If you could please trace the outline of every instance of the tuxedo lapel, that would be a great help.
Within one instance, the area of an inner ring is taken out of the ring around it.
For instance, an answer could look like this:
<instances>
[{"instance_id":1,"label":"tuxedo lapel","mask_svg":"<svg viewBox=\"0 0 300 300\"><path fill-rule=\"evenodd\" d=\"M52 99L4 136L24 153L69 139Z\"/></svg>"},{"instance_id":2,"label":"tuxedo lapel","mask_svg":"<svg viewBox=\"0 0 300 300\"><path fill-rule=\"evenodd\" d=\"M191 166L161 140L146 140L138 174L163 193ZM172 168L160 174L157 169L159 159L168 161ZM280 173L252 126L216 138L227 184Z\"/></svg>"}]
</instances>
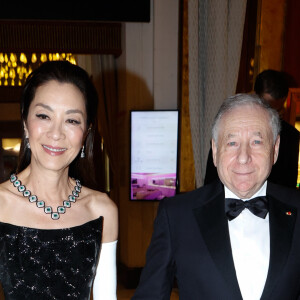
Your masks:
<instances>
[{"instance_id":1,"label":"tuxedo lapel","mask_svg":"<svg viewBox=\"0 0 300 300\"><path fill-rule=\"evenodd\" d=\"M230 242L228 223L225 212L223 187L216 197L212 199L202 206L193 210L196 218L202 235L210 254L222 276L225 280L227 285L232 292L232 299L242 299L238 284L234 266Z\"/></svg>"},{"instance_id":2,"label":"tuxedo lapel","mask_svg":"<svg viewBox=\"0 0 300 300\"><path fill-rule=\"evenodd\" d=\"M280 201L269 195L268 194L269 206L269 213L270 235L270 259L268 275L262 296L260 300L267 299L271 299L270 296L272 291L276 285L279 277L282 272L287 260L291 246L292 242L295 223L297 215L297 209L286 204Z\"/></svg>"}]
</instances>

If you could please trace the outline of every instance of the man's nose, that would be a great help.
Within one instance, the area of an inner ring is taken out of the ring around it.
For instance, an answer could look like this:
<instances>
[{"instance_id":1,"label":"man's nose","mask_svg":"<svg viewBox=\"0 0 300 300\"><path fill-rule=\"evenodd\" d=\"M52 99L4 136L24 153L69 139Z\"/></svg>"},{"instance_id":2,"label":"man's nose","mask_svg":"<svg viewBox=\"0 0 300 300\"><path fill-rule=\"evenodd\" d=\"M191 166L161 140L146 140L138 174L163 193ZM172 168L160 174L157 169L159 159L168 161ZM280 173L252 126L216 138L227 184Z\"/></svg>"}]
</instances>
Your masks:
<instances>
[{"instance_id":1,"label":"man's nose","mask_svg":"<svg viewBox=\"0 0 300 300\"><path fill-rule=\"evenodd\" d=\"M241 145L238 153L238 157L237 157L240 164L247 164L251 159L251 150L249 146L250 145Z\"/></svg>"}]
</instances>

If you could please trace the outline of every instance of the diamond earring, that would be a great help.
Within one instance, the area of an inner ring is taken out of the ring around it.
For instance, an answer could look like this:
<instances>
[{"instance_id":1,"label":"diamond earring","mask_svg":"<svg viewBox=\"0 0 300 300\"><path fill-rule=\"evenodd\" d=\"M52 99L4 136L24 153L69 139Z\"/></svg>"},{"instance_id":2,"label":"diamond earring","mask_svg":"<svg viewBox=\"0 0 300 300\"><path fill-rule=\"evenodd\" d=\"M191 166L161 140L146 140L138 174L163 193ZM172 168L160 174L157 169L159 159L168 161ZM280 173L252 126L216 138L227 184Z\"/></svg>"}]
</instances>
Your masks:
<instances>
[{"instance_id":1,"label":"diamond earring","mask_svg":"<svg viewBox=\"0 0 300 300\"><path fill-rule=\"evenodd\" d=\"M26 143L25 147L29 149L32 148L30 146L29 139L27 136L25 139L25 143Z\"/></svg>"},{"instance_id":2,"label":"diamond earring","mask_svg":"<svg viewBox=\"0 0 300 300\"><path fill-rule=\"evenodd\" d=\"M80 156L81 158L85 158L85 151L84 153L85 148L83 144Z\"/></svg>"}]
</instances>

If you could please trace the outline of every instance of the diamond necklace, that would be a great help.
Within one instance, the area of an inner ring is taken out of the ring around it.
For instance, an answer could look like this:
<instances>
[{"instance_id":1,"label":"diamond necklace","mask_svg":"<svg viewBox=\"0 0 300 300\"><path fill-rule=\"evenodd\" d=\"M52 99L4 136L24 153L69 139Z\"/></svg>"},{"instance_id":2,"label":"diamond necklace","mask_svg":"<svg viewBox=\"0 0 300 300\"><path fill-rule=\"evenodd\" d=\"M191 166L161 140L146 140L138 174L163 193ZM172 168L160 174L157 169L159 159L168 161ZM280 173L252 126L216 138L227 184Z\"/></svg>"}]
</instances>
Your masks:
<instances>
[{"instance_id":1,"label":"diamond necklace","mask_svg":"<svg viewBox=\"0 0 300 300\"><path fill-rule=\"evenodd\" d=\"M58 220L60 218L60 214L64 214L66 212L66 208L70 208L72 202L75 203L81 191L82 186L79 180L74 180L76 181L76 185L75 185L71 195L68 196L68 200L64 200L62 206L58 206L56 212L53 212L53 210L51 206L45 206L45 202L42 200L38 200L38 197L35 195L31 195L31 191L27 190L25 185L22 185L21 181L17 178L16 174L12 174L10 177L11 182L24 197L28 199L30 203L36 203L37 208L44 208L44 212L47 214L51 214L51 218L54 220Z\"/></svg>"}]
</instances>

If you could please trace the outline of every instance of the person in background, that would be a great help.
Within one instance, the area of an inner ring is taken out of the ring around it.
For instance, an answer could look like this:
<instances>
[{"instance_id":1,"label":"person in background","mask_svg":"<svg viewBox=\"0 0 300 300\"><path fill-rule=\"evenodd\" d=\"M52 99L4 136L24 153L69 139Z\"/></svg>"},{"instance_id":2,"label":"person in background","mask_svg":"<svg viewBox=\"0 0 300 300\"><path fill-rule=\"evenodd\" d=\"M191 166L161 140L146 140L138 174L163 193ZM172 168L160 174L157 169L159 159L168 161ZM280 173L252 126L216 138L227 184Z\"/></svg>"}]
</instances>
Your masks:
<instances>
[{"instance_id":1,"label":"person in background","mask_svg":"<svg viewBox=\"0 0 300 300\"><path fill-rule=\"evenodd\" d=\"M300 191L272 183L267 179L278 156L280 140L280 122L278 113L257 95L238 94L225 100L215 118L212 131L212 147L213 159L220 180L204 186L191 192L164 199L160 202L150 245L147 251L146 262L139 283L132 300L146 299L165 300L170 298L174 278L177 278L180 300L202 299L209 300L283 300L293 300L300 299L300 238Z\"/></svg>"},{"instance_id":2,"label":"person in background","mask_svg":"<svg viewBox=\"0 0 300 300\"><path fill-rule=\"evenodd\" d=\"M93 143L96 126L96 119L98 99L96 91L87 73L81 68L66 61L46 62L31 73L25 84L21 100L21 115L24 129L17 173L11 175L10 180L0 184L0 279L6 300L19 300L28 299L33 300L74 299L89 300L93 288L93 299L116 299L116 247L118 232L118 214L116 204L105 194L88 188L93 181Z\"/></svg>"},{"instance_id":3,"label":"person in background","mask_svg":"<svg viewBox=\"0 0 300 300\"><path fill-rule=\"evenodd\" d=\"M281 130L280 134L281 140L278 159L272 170L268 180L275 183L294 188L297 187L299 150L299 131L294 127L284 120L285 109L284 105L288 94L288 80L287 75L283 72L269 69L260 73L256 78L254 88L255 93L264 99L273 108L279 113L281 122ZM218 178L216 169L213 163L211 149L208 156L204 184L210 183Z\"/></svg>"},{"instance_id":4,"label":"person in background","mask_svg":"<svg viewBox=\"0 0 300 300\"><path fill-rule=\"evenodd\" d=\"M280 116L281 120L281 129L280 136L281 140L278 159L275 165L273 166L272 171L268 179L269 180L275 183L296 188L297 183L299 151L299 131L294 127L284 120L285 109L284 104L288 94L288 81L285 73L269 69L260 73L256 78L254 88L255 93L267 101L272 108L276 109Z\"/></svg>"}]
</instances>

